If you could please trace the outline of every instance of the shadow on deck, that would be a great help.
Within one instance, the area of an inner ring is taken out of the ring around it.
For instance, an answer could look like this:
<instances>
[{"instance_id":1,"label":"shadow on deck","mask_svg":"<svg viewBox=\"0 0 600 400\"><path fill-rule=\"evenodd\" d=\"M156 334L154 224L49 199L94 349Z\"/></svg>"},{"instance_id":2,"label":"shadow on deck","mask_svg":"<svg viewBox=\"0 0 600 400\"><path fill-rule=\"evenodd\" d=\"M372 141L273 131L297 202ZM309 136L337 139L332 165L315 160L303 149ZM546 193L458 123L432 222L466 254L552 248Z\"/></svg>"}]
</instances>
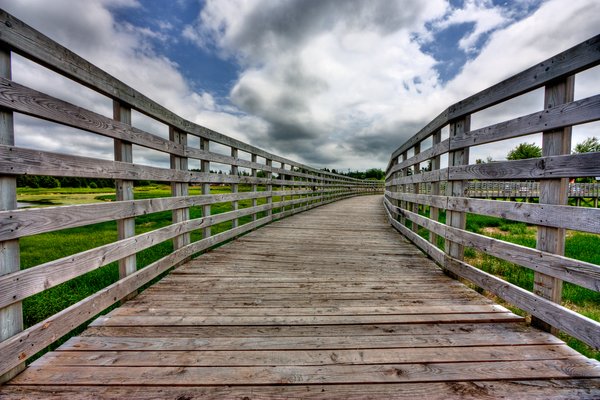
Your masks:
<instances>
[{"instance_id":1,"label":"shadow on deck","mask_svg":"<svg viewBox=\"0 0 600 400\"><path fill-rule=\"evenodd\" d=\"M139 296L91 324L87 331L33 363L27 370L0 389L0 397L7 399L53 397L146 399L151 398L192 399L225 398L248 399L271 398L487 398L598 398L600 394L600 365L572 350L556 337L525 325L521 318L449 277L388 225L380 196L366 196L345 200L270 224L183 265Z\"/></svg>"}]
</instances>

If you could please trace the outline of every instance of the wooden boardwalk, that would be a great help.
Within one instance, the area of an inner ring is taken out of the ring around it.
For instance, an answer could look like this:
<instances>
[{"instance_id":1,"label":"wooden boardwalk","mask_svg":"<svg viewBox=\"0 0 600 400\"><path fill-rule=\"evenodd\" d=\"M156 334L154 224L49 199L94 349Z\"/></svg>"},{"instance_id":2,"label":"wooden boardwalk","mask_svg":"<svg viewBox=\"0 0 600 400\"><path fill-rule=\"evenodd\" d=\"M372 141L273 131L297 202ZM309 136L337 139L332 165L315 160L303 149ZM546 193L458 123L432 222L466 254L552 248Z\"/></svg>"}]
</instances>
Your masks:
<instances>
[{"instance_id":1,"label":"wooden boardwalk","mask_svg":"<svg viewBox=\"0 0 600 400\"><path fill-rule=\"evenodd\" d=\"M94 321L86 331L35 362L27 370L0 389L0 399L61 397L82 398L172 399L353 398L478 398L600 398L600 364L576 353L552 335L530 328L517 316L442 273L438 267L388 225L379 195L348 199L270 224L183 265L129 302Z\"/></svg>"}]
</instances>

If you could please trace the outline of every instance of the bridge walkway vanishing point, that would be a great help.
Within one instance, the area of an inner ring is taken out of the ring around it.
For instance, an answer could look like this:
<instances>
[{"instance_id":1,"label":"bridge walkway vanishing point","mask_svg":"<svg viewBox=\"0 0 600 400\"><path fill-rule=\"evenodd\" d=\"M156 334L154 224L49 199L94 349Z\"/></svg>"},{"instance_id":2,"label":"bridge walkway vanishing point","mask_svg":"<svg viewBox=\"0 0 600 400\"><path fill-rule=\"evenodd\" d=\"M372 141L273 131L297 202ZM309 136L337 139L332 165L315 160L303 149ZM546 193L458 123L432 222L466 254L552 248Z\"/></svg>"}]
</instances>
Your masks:
<instances>
[{"instance_id":1,"label":"bridge walkway vanishing point","mask_svg":"<svg viewBox=\"0 0 600 400\"><path fill-rule=\"evenodd\" d=\"M228 398L243 399L282 398L425 398L429 399L468 398L598 398L600 391L600 363L583 357L554 336L525 325L521 318L451 278L392 228L386 219L381 196L361 196L334 203L275 222L188 262L124 305L95 320L81 336L71 338L63 346L32 363L25 371L0 389L2 399L59 397L148 399L153 398L188 399Z\"/></svg>"}]
</instances>

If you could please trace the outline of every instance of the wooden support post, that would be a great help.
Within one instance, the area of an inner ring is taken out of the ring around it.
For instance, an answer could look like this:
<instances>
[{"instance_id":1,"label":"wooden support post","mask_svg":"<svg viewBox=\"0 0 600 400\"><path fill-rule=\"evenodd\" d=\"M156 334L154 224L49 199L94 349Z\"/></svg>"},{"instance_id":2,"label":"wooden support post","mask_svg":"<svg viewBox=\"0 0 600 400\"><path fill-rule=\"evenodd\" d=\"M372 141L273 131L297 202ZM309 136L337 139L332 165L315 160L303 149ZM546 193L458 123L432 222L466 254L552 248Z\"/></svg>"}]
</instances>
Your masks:
<instances>
[{"instance_id":1,"label":"wooden support post","mask_svg":"<svg viewBox=\"0 0 600 400\"><path fill-rule=\"evenodd\" d=\"M114 157L116 161L132 163L133 161L132 143L118 139L114 139ZM126 201L134 199L134 182L129 180L115 180L116 192L116 201ZM118 239L120 240L135 236L135 218L125 218L117 220ZM115 100L113 103L113 118L123 123L131 125L131 108ZM136 260L135 254L119 260L119 275L121 279L137 271ZM136 295L137 291L134 291L123 300L127 300Z\"/></svg>"},{"instance_id":2,"label":"wooden support post","mask_svg":"<svg viewBox=\"0 0 600 400\"><path fill-rule=\"evenodd\" d=\"M286 187L284 183L286 176L284 173L280 173L279 176L279 178L282 182L280 186L280 190L284 192ZM286 198L282 193L280 201L282 203L284 202ZM284 170L285 168L285 164L283 163L281 163L281 169ZM281 208L281 212L283 212L285 211L285 207L283 205Z\"/></svg>"},{"instance_id":3,"label":"wooden support post","mask_svg":"<svg viewBox=\"0 0 600 400\"><path fill-rule=\"evenodd\" d=\"M414 147L414 156L416 156L420 153L421 149L421 144L419 141ZM415 202L416 203L412 203L412 212L418 214L420 209L419 203ZM420 163L413 165L413 171L414 175L420 174ZM420 190L420 184L416 182L413 186L413 194L419 194ZM412 232L418 233L419 227L415 222L412 222L411 226Z\"/></svg>"},{"instance_id":4,"label":"wooden support post","mask_svg":"<svg viewBox=\"0 0 600 400\"><path fill-rule=\"evenodd\" d=\"M406 167L401 169L400 176L404 177L408 176L408 168ZM402 200L401 202L400 200L400 208L402 209L406 209L408 208L408 204L406 201ZM405 184L404 184L397 186L401 189L399 190L403 193L407 192L406 188L409 187ZM401 154L402 161L401 159L401 163L402 162L406 161L408 159L408 155L406 151ZM399 222L404 225L406 224L406 220L403 216L399 216Z\"/></svg>"},{"instance_id":5,"label":"wooden support post","mask_svg":"<svg viewBox=\"0 0 600 400\"><path fill-rule=\"evenodd\" d=\"M257 178L257 169L252 167L251 171L252 175L253 178ZM251 154L251 160L253 163L257 163L257 155L255 154ZM252 185L252 190L255 194L258 190L258 186L255 182ZM257 198L253 198L252 201L252 207L256 207L258 203ZM256 221L257 219L257 214L253 212L252 217L252 221Z\"/></svg>"},{"instance_id":6,"label":"wooden support post","mask_svg":"<svg viewBox=\"0 0 600 400\"><path fill-rule=\"evenodd\" d=\"M172 196L189 196L189 187L188 183L180 182L171 182L171 192ZM176 129L173 127L169 127L169 139L175 143L187 146L187 134ZM188 169L188 161L187 157L182 157L171 155L170 158L171 169L187 171ZM189 220L190 216L189 208L184 208L180 209L172 210L172 222L176 223ZM175 250L183 247L187 245L191 242L191 237L189 232L173 238L173 245Z\"/></svg>"},{"instance_id":7,"label":"wooden support post","mask_svg":"<svg viewBox=\"0 0 600 400\"><path fill-rule=\"evenodd\" d=\"M450 140L457 139L461 137L470 130L470 116L465 117L454 121L450 123ZM466 212L461 212L447 210L446 217L446 224L453 227L461 229L465 229L466 225ZM449 166L458 166L468 164L469 158L469 148L463 148L449 153ZM447 195L455 197L464 197L465 193L468 188L468 183L465 179L458 181L449 181L447 185ZM445 246L445 252L452 257L462 261L464 257L464 246L446 239Z\"/></svg>"},{"instance_id":8,"label":"wooden support post","mask_svg":"<svg viewBox=\"0 0 600 400\"><path fill-rule=\"evenodd\" d=\"M571 147L571 126L561 129L543 132L542 141L542 156L569 154ZM540 180L540 191L539 204L547 204L566 205L568 201L568 177L558 179L546 179ZM545 86L544 109L557 106L561 104L573 101L574 95L574 75ZM537 236L537 249L555 254L564 255L565 229L539 226ZM540 273L535 271L533 293L552 301L560 304L562 297L562 280ZM555 329L545 322L532 316L532 324L542 329L556 333Z\"/></svg>"},{"instance_id":9,"label":"wooden support post","mask_svg":"<svg viewBox=\"0 0 600 400\"><path fill-rule=\"evenodd\" d=\"M205 173L210 173L210 162L206 160L201 160L201 171ZM210 143L208 139L202 138L200 140L201 149L207 152L209 151ZM210 194L211 188L210 183L206 182L202 184L202 194L206 195ZM202 207L202 216L206 217L211 215L211 205L209 204ZM207 238L211 236L211 227L209 226L203 229L203 239Z\"/></svg>"},{"instance_id":10,"label":"wooden support post","mask_svg":"<svg viewBox=\"0 0 600 400\"><path fill-rule=\"evenodd\" d=\"M231 175L234 177L238 177L238 165L231 165ZM231 193L238 193L239 186L236 182L231 185ZM231 147L231 156L237 160L238 156L238 149ZM235 228L239 226L239 219L237 218L232 221L232 228ZM232 202L232 206L234 211L238 210L239 204L237 200Z\"/></svg>"},{"instance_id":11,"label":"wooden support post","mask_svg":"<svg viewBox=\"0 0 600 400\"><path fill-rule=\"evenodd\" d=\"M271 184L272 176L272 170L271 172L272 164L272 160L270 159L266 159L266 164L268 171L266 171L266 176L268 180L268 182L266 186L267 196L267 203L271 206L268 208L267 215L272 218L272 182Z\"/></svg>"},{"instance_id":12,"label":"wooden support post","mask_svg":"<svg viewBox=\"0 0 600 400\"><path fill-rule=\"evenodd\" d=\"M441 158L439 155L431 158L431 171L439 170L441 167ZM439 219L439 209L430 205L430 211L429 216L431 220L438 221ZM435 146L441 142L441 130L437 130L432 136L432 146ZM431 188L431 195L440 195L440 183L436 181L432 183ZM433 232L429 232L429 241L435 246L437 246L438 239L438 235L434 234Z\"/></svg>"},{"instance_id":13,"label":"wooden support post","mask_svg":"<svg viewBox=\"0 0 600 400\"><path fill-rule=\"evenodd\" d=\"M22 302L17 302L0 309L0 342L5 340L15 335L23 330L23 325ZM0 276L19 271L20 267L20 251L18 239L0 242ZM0 211L17 209L16 190L16 176L0 175ZM0 109L0 144L10 146L14 146L14 130L13 113ZM11 79L11 54L10 50L4 48L0 48L0 77ZM22 363L8 372L0 376L0 384L5 382L20 373L25 367L25 363Z\"/></svg>"}]
</instances>

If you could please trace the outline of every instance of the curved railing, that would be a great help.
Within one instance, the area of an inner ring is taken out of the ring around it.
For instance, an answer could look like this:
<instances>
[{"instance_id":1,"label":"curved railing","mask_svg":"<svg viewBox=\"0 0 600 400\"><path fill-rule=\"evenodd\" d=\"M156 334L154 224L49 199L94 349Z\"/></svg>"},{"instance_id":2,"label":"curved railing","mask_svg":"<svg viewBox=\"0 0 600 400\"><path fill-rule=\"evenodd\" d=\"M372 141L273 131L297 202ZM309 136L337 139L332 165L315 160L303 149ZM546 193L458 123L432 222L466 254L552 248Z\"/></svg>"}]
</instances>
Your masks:
<instances>
[{"instance_id":1,"label":"curved railing","mask_svg":"<svg viewBox=\"0 0 600 400\"><path fill-rule=\"evenodd\" d=\"M600 120L600 94L574 101L574 81L576 74L600 64L600 36L597 36L449 107L393 153L387 168L385 204L391 224L447 270L493 293L532 315L534 323L547 329L551 327L569 334L596 348L600 348L600 323L560 305L562 281L600 292L600 266L564 256L565 233L566 229L600 234L600 210L596 208L568 206L569 180L580 177L600 177L600 153L570 154L571 126ZM485 163L470 163L469 152L471 147L542 132L542 158ZM537 227L537 247L531 248L467 231L466 218L468 213L498 217L526 223ZM477 129L470 129L470 115L545 86L544 110ZM465 246L535 271L533 293L474 267L464 261ZM539 194L539 203L530 203L473 198L469 192L475 181L510 181L535 181ZM441 212L445 212L445 222L439 222ZM441 165L442 158L448 160L448 165Z\"/></svg>"},{"instance_id":2,"label":"curved railing","mask_svg":"<svg viewBox=\"0 0 600 400\"><path fill-rule=\"evenodd\" d=\"M129 295L156 277L195 254L277 219L329 202L365 193L381 192L383 186L379 182L359 180L319 170L271 153L185 120L7 13L0 10L0 208L0 244L2 256L0 267L0 341L0 373L7 379L21 368L24 361L103 310ZM116 179L116 202L16 210L16 178L20 175L35 175ZM19 113L114 139L115 147L114 161L16 147L12 113ZM19 238L94 224L117 220L118 241L26 269L20 269ZM120 279L98 292L23 331L21 303L24 299L95 270L115 261L119 261ZM109 118L11 81L11 53L16 53L113 100L114 116ZM172 197L133 200L133 182L143 180L171 183ZM136 236L136 217L161 211L172 211L172 224ZM170 169L133 164L133 145L160 152L170 157ZM152 134L131 125L132 109L168 126L169 139ZM142 268L136 264L136 254L157 244L173 240L172 252ZM211 205L231 203L231 211L211 216ZM230 228L218 234L211 234L211 226L231 220ZM230 193L211 194L211 183L231 187ZM224 173L211 173L211 162L230 168ZM189 196L190 185L201 185L202 195ZM200 171L188 170L190 160L199 160ZM190 219L191 207L201 208L201 217ZM212 143L220 144L221 152L210 150ZM199 146L188 145L188 140L193 137ZM194 240L194 232L201 232L201 238Z\"/></svg>"}]
</instances>

